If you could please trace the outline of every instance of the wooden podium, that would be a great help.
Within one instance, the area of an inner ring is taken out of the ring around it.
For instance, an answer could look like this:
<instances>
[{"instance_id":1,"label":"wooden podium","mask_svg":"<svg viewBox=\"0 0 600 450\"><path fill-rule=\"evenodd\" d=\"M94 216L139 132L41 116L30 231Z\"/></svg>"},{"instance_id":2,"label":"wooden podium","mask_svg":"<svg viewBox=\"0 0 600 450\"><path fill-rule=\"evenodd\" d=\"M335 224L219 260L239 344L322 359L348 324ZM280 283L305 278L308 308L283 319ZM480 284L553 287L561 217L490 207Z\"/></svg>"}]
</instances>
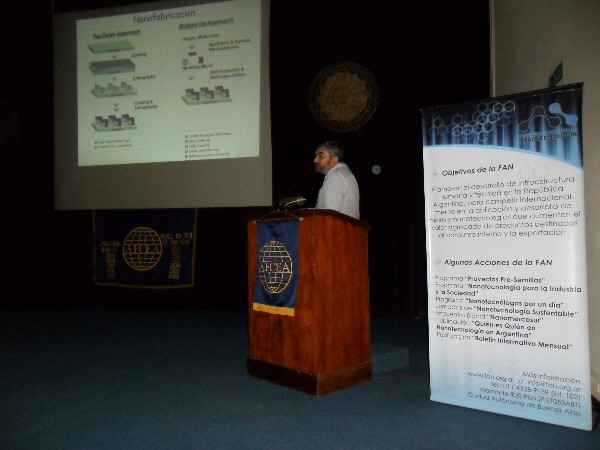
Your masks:
<instances>
[{"instance_id":1,"label":"wooden podium","mask_svg":"<svg viewBox=\"0 0 600 450\"><path fill-rule=\"evenodd\" d=\"M370 338L368 255L368 224L331 210L303 209L290 212L277 212L248 220L249 352L247 360L247 373L256 377L315 395L322 395L370 380L372 375ZM298 256L298 285L293 317L254 309L253 293L257 267L257 226L262 221L290 220L295 217L299 219Z\"/></svg>"}]
</instances>

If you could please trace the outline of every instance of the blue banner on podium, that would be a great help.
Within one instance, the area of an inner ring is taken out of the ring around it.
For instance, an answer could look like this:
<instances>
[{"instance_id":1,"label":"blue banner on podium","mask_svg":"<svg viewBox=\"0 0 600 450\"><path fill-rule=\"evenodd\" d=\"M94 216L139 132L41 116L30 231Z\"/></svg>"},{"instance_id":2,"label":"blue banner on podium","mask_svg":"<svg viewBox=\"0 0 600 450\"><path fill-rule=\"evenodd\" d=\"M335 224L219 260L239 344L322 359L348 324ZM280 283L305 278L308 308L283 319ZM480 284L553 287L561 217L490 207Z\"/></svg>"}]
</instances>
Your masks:
<instances>
[{"instance_id":1,"label":"blue banner on podium","mask_svg":"<svg viewBox=\"0 0 600 450\"><path fill-rule=\"evenodd\" d=\"M296 298L298 272L298 235L299 225L298 220L259 222L257 229L257 271L254 286L254 298L253 309L270 313L293 316Z\"/></svg>"}]
</instances>

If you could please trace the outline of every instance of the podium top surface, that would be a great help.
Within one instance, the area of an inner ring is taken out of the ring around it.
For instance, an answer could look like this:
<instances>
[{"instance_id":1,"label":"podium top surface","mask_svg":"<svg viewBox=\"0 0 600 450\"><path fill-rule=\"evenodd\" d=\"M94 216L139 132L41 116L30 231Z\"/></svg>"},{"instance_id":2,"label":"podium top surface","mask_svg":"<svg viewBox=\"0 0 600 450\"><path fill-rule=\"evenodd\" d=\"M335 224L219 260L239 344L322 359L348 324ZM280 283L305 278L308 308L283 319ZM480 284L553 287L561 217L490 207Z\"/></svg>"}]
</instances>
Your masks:
<instances>
[{"instance_id":1,"label":"podium top surface","mask_svg":"<svg viewBox=\"0 0 600 450\"><path fill-rule=\"evenodd\" d=\"M274 211L261 215L256 215L249 217L248 221L255 222L264 222L286 220L296 218L300 220L306 218L331 217L339 219L370 230L370 225L365 221L359 220L334 210L326 209L304 208L290 211Z\"/></svg>"}]
</instances>

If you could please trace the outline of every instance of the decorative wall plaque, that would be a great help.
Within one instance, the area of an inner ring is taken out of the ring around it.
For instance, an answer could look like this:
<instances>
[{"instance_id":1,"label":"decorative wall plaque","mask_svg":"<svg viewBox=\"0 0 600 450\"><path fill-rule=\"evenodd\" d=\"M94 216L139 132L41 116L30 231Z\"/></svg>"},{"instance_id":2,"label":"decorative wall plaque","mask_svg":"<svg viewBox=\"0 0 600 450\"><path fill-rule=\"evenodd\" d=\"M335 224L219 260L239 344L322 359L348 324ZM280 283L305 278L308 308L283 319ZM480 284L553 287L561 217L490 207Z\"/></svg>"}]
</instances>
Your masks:
<instances>
[{"instance_id":1,"label":"decorative wall plaque","mask_svg":"<svg viewBox=\"0 0 600 450\"><path fill-rule=\"evenodd\" d=\"M309 95L309 108L315 120L323 127L335 132L346 132L355 130L361 127L369 121L375 112L379 97L378 88L375 78L365 67L353 62L337 62L326 67L315 77L311 85Z\"/></svg>"}]
</instances>

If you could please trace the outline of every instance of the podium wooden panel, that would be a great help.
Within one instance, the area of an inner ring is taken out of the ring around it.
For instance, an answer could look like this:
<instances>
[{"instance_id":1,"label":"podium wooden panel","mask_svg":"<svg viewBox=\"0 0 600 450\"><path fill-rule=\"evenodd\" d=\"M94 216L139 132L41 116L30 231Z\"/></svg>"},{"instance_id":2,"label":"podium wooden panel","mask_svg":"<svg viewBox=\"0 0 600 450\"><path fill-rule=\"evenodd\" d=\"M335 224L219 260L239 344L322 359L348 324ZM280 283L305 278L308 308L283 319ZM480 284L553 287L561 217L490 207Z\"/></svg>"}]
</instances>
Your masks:
<instances>
[{"instance_id":1,"label":"podium wooden panel","mask_svg":"<svg viewBox=\"0 0 600 450\"><path fill-rule=\"evenodd\" d=\"M246 368L250 375L316 395L322 395L370 380L372 375L370 340L368 257L368 224L331 210L305 209L291 212L279 212L249 219L247 223L248 243L249 354ZM300 218L298 253L298 284L294 317L253 310L253 292L257 266L257 222L266 221L288 220L294 216Z\"/></svg>"}]
</instances>

